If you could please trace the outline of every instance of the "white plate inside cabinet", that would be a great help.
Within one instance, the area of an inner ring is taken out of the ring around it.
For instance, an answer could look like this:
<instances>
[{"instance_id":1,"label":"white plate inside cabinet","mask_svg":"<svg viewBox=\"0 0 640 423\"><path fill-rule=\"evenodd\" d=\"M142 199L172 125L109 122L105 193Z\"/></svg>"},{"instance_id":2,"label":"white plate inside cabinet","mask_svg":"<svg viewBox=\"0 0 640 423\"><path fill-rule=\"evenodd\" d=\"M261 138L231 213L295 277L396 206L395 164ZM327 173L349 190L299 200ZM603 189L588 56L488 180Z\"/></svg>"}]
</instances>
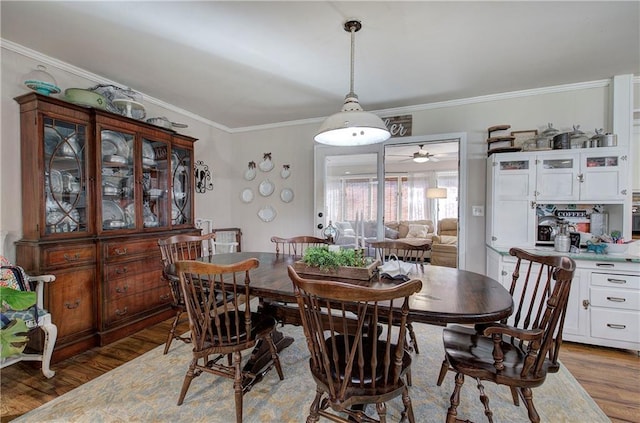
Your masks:
<instances>
[{"instance_id":1,"label":"white plate inside cabinet","mask_svg":"<svg viewBox=\"0 0 640 423\"><path fill-rule=\"evenodd\" d=\"M271 206L263 206L258 212L258 216L262 221L266 222L270 222L274 220L277 214L275 209Z\"/></svg>"},{"instance_id":2,"label":"white plate inside cabinet","mask_svg":"<svg viewBox=\"0 0 640 423\"><path fill-rule=\"evenodd\" d=\"M290 203L293 199L294 195L293 191L289 188L285 188L281 191L280 196L281 200L286 203Z\"/></svg>"},{"instance_id":3,"label":"white plate inside cabinet","mask_svg":"<svg viewBox=\"0 0 640 423\"><path fill-rule=\"evenodd\" d=\"M245 188L241 193L241 200L245 203L249 203L253 200L254 196L253 190L249 188Z\"/></svg>"},{"instance_id":4,"label":"white plate inside cabinet","mask_svg":"<svg viewBox=\"0 0 640 423\"><path fill-rule=\"evenodd\" d=\"M271 195L274 192L275 188L274 184L269 180L267 179L263 181L262 181L259 186L259 191L262 196L267 197Z\"/></svg>"}]
</instances>

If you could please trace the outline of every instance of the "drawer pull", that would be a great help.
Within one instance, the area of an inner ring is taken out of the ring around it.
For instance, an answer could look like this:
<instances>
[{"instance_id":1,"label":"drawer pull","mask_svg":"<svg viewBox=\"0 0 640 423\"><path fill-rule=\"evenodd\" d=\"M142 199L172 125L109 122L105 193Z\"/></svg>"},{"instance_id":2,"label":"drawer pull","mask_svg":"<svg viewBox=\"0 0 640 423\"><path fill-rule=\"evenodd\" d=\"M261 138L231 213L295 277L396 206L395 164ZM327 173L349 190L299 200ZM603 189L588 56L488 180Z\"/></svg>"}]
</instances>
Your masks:
<instances>
[{"instance_id":1,"label":"drawer pull","mask_svg":"<svg viewBox=\"0 0 640 423\"><path fill-rule=\"evenodd\" d=\"M117 309L115 310L115 314L118 316L122 316L128 313L128 309L126 306L123 310Z\"/></svg>"},{"instance_id":2,"label":"drawer pull","mask_svg":"<svg viewBox=\"0 0 640 423\"><path fill-rule=\"evenodd\" d=\"M64 307L68 309L75 309L79 307L80 301L78 298L73 304L66 302L64 303Z\"/></svg>"},{"instance_id":3,"label":"drawer pull","mask_svg":"<svg viewBox=\"0 0 640 423\"><path fill-rule=\"evenodd\" d=\"M80 253L76 253L72 256L69 256L71 255L65 253L63 257L68 262L76 261L80 259Z\"/></svg>"},{"instance_id":4,"label":"drawer pull","mask_svg":"<svg viewBox=\"0 0 640 423\"><path fill-rule=\"evenodd\" d=\"M127 267L122 267L124 268L119 269L121 268L116 269L116 274L123 274L127 273Z\"/></svg>"},{"instance_id":5,"label":"drawer pull","mask_svg":"<svg viewBox=\"0 0 640 423\"><path fill-rule=\"evenodd\" d=\"M125 255L127 252L127 248L122 249L118 248L117 248L113 251L118 255Z\"/></svg>"},{"instance_id":6,"label":"drawer pull","mask_svg":"<svg viewBox=\"0 0 640 423\"><path fill-rule=\"evenodd\" d=\"M165 301L169 299L170 297L170 295L168 294L164 294L166 295L161 295L160 298L162 301Z\"/></svg>"},{"instance_id":7,"label":"drawer pull","mask_svg":"<svg viewBox=\"0 0 640 423\"><path fill-rule=\"evenodd\" d=\"M120 287L116 287L115 290L117 293L123 293L127 292L128 288L128 285L126 285L121 288Z\"/></svg>"},{"instance_id":8,"label":"drawer pull","mask_svg":"<svg viewBox=\"0 0 640 423\"><path fill-rule=\"evenodd\" d=\"M611 283L620 284L626 284L627 281L623 279L621 279L607 278L607 281Z\"/></svg>"},{"instance_id":9,"label":"drawer pull","mask_svg":"<svg viewBox=\"0 0 640 423\"><path fill-rule=\"evenodd\" d=\"M625 329L626 327L626 325L618 324L612 324L608 323L607 326L608 327L614 329Z\"/></svg>"},{"instance_id":10,"label":"drawer pull","mask_svg":"<svg viewBox=\"0 0 640 423\"><path fill-rule=\"evenodd\" d=\"M607 300L614 302L625 302L626 300L625 298L615 297L607 297Z\"/></svg>"},{"instance_id":11,"label":"drawer pull","mask_svg":"<svg viewBox=\"0 0 640 423\"><path fill-rule=\"evenodd\" d=\"M596 263L596 267L607 267L611 268L616 266L615 265L611 263Z\"/></svg>"}]
</instances>

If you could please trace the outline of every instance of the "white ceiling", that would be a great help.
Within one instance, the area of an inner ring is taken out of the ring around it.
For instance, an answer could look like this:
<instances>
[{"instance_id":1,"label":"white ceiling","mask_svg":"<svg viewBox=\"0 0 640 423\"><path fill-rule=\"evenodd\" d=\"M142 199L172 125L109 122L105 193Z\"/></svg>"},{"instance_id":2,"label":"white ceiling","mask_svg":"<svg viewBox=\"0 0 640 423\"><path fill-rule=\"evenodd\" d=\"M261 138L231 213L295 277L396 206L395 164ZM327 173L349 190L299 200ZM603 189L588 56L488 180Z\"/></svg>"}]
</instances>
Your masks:
<instances>
[{"instance_id":1,"label":"white ceiling","mask_svg":"<svg viewBox=\"0 0 640 423\"><path fill-rule=\"evenodd\" d=\"M573 2L463 2L397 1L377 2L241 1L159 2L42 2L1 0L1 38L60 60L186 110L232 130L290 121L325 117L338 111L349 88L349 34L342 29L343 22L354 17L362 21L363 29L356 34L355 89L365 110L376 111L491 94L603 79L619 74L640 73L640 1Z\"/></svg>"}]
</instances>

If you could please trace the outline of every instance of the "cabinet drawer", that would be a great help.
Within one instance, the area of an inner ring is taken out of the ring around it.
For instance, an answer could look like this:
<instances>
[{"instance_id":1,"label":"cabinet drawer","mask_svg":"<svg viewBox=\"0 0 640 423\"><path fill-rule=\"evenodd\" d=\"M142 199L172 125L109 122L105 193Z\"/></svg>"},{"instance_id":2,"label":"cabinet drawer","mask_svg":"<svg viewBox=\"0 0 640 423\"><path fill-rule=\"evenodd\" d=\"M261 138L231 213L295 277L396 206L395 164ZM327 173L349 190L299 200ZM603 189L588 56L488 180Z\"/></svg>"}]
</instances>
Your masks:
<instances>
[{"instance_id":1,"label":"cabinet drawer","mask_svg":"<svg viewBox=\"0 0 640 423\"><path fill-rule=\"evenodd\" d=\"M157 272L162 273L162 267L161 258L154 256L146 258L128 262L113 263L106 266L106 277L108 281L116 279L129 278L141 274L153 272Z\"/></svg>"},{"instance_id":2,"label":"cabinet drawer","mask_svg":"<svg viewBox=\"0 0 640 423\"><path fill-rule=\"evenodd\" d=\"M144 239L136 240L126 242L118 241L111 241L106 243L105 248L106 259L108 260L116 258L120 258L145 254L148 255L154 254L152 255L160 256L159 248L157 243L158 239L156 238L148 238Z\"/></svg>"},{"instance_id":3,"label":"cabinet drawer","mask_svg":"<svg viewBox=\"0 0 640 423\"><path fill-rule=\"evenodd\" d=\"M172 297L168 286L153 289L131 295L112 301L107 301L105 311L106 312L105 319L106 325L112 325L126 319L132 318L137 314L171 302Z\"/></svg>"},{"instance_id":4,"label":"cabinet drawer","mask_svg":"<svg viewBox=\"0 0 640 423\"><path fill-rule=\"evenodd\" d=\"M116 300L123 297L162 287L169 286L167 281L162 276L162 272L158 270L153 272L143 273L122 278L113 279L106 282L106 299L109 301Z\"/></svg>"},{"instance_id":5,"label":"cabinet drawer","mask_svg":"<svg viewBox=\"0 0 640 423\"><path fill-rule=\"evenodd\" d=\"M590 301L592 306L597 307L607 307L615 309L636 310L640 310L640 291L634 290L616 289L600 287L591 287L590 292Z\"/></svg>"},{"instance_id":6,"label":"cabinet drawer","mask_svg":"<svg viewBox=\"0 0 640 423\"><path fill-rule=\"evenodd\" d=\"M638 322L640 315L637 311L612 310L608 308L591 308L591 337L631 342L640 343L640 326Z\"/></svg>"},{"instance_id":7,"label":"cabinet drawer","mask_svg":"<svg viewBox=\"0 0 640 423\"><path fill-rule=\"evenodd\" d=\"M591 285L620 288L640 289L640 276L636 275L603 273L592 272L591 277Z\"/></svg>"},{"instance_id":8,"label":"cabinet drawer","mask_svg":"<svg viewBox=\"0 0 640 423\"><path fill-rule=\"evenodd\" d=\"M44 266L47 267L72 266L84 264L90 264L96 262L96 251L95 244L79 244L75 245L69 245L47 248L43 250Z\"/></svg>"}]
</instances>

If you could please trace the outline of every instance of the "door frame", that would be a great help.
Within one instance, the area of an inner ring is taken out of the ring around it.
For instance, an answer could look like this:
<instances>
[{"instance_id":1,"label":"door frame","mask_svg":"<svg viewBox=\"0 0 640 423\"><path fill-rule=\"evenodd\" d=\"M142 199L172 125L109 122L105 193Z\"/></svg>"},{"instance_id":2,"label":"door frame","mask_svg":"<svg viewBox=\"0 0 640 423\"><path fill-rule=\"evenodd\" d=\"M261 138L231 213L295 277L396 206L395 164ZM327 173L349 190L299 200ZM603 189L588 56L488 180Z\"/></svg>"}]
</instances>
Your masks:
<instances>
[{"instance_id":1,"label":"door frame","mask_svg":"<svg viewBox=\"0 0 640 423\"><path fill-rule=\"evenodd\" d=\"M326 156L360 154L376 154L377 166L377 177L379 181L384 179L385 172L384 159L385 146L396 146L405 144L458 142L458 222L459 226L458 237L458 268L466 269L466 231L467 221L466 217L467 205L467 170L468 166L467 135L465 131L457 133L451 133L405 137L397 137L391 138L383 143L353 147L339 147L316 144L314 148L314 210L315 220L314 229L316 236L322 236L322 227L328 223L325 219L326 212L324 204L324 195L320 196L319 193L324 193L325 170L324 165ZM378 184L377 216L384 216L384 201L380 201L384 196L384 184ZM378 234L384 233L382 220L378 220Z\"/></svg>"}]
</instances>

